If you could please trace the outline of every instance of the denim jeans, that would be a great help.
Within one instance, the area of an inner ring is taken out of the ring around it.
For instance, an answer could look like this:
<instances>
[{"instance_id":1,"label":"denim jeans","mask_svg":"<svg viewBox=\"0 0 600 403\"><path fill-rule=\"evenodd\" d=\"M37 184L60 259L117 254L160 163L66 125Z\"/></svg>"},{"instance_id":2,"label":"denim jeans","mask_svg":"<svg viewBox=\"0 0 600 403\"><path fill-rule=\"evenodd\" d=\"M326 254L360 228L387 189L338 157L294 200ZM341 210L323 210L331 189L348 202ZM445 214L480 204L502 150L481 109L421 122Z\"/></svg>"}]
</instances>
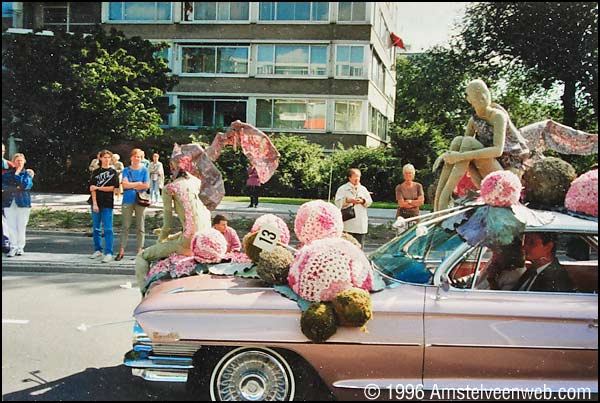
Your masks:
<instances>
[{"instance_id":1,"label":"denim jeans","mask_svg":"<svg viewBox=\"0 0 600 403\"><path fill-rule=\"evenodd\" d=\"M102 238L101 227L104 226L105 249L104 254L109 254L113 255L113 245L114 241L113 228L113 209L109 208L101 208L98 213L94 212L92 206L92 218L93 234L94 250L102 252Z\"/></svg>"},{"instance_id":2,"label":"denim jeans","mask_svg":"<svg viewBox=\"0 0 600 403\"><path fill-rule=\"evenodd\" d=\"M150 198L152 202L158 203L158 202L160 198L160 192L159 181L157 180L152 180L151 183L150 194Z\"/></svg>"}]
</instances>

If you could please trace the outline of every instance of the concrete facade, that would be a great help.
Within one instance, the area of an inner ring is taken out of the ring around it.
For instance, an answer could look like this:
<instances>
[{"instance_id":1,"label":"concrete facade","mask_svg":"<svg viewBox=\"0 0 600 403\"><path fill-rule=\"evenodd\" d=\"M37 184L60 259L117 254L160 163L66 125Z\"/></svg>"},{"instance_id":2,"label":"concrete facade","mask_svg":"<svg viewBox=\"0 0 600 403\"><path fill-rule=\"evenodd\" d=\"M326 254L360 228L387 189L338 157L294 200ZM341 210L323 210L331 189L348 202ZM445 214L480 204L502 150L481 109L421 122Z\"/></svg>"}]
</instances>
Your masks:
<instances>
[{"instance_id":1,"label":"concrete facade","mask_svg":"<svg viewBox=\"0 0 600 403\"><path fill-rule=\"evenodd\" d=\"M291 133L300 135L329 149L339 141L347 147L355 145L378 146L388 144L388 123L393 121L396 83L395 70L395 50L391 43L390 35L396 25L394 20L400 6L391 2L321 2L299 3L261 2L145 2L104 2L100 3L13 3L17 9L23 10L23 28L44 29L58 28L62 15L66 15L63 29L81 31L85 24L77 25L79 4L89 4L81 12L86 14L83 22L99 22L108 30L114 27L129 36L138 36L156 42L165 42L170 47L160 55L166 58L173 74L179 76L179 84L165 96L176 111L166 117L164 127L181 127L193 129L203 126L228 126L231 120L239 119L254 125L267 133Z\"/></svg>"}]
</instances>

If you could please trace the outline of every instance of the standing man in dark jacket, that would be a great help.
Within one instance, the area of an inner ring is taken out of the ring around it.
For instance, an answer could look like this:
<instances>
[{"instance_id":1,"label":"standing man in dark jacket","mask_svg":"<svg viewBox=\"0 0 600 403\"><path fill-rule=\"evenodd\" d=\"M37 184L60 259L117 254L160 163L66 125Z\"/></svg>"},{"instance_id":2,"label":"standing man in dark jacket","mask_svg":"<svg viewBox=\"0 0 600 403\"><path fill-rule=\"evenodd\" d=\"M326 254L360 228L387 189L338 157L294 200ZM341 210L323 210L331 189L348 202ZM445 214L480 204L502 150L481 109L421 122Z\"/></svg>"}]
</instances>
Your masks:
<instances>
[{"instance_id":1,"label":"standing man in dark jacket","mask_svg":"<svg viewBox=\"0 0 600 403\"><path fill-rule=\"evenodd\" d=\"M15 153L12 160L14 167L2 174L3 208L5 212L10 246L7 257L19 256L23 254L26 241L26 229L29 219L31 207L31 199L29 190L32 188L32 171L25 169L26 160L24 155L20 153Z\"/></svg>"}]
</instances>

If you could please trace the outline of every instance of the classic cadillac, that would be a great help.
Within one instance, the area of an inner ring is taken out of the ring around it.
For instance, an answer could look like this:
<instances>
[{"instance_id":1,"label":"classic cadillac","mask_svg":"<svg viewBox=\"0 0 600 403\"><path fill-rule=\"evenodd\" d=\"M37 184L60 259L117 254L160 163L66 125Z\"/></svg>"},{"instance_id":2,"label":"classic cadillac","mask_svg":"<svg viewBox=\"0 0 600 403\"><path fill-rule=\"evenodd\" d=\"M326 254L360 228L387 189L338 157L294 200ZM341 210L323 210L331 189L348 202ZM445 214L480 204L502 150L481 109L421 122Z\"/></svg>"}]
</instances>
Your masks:
<instances>
[{"instance_id":1,"label":"classic cadillac","mask_svg":"<svg viewBox=\"0 0 600 403\"><path fill-rule=\"evenodd\" d=\"M482 289L477 278L491 261L492 252L486 247L469 245L456 231L444 226L444 219L433 218L409 229L371 254L370 261L385 283L385 289L371 294L373 315L366 329L340 327L327 342L313 343L300 332L300 311L298 304L255 279L203 274L164 282L151 289L136 309L133 349L125 355L125 365L132 368L133 374L150 381L186 382L193 393L216 400L299 400L317 398L360 400L367 398L395 399L399 387L432 392L437 388L526 388L543 387L556 392L562 388L579 388L597 394L598 383L598 222L552 212L553 220L542 226L526 225L525 233L552 233L556 238L556 255L567 271L574 287L573 292L542 292ZM416 266L426 269L430 276L426 282L412 283L401 275Z\"/></svg>"}]
</instances>

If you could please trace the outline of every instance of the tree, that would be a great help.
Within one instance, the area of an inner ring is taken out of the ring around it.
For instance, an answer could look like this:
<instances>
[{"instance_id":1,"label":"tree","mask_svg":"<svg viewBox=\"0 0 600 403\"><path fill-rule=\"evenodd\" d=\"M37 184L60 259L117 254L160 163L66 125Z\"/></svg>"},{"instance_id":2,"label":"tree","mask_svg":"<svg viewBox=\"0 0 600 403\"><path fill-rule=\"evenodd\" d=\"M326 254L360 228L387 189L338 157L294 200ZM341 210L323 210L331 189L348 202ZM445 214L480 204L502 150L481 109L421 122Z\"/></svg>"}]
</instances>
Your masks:
<instances>
[{"instance_id":1,"label":"tree","mask_svg":"<svg viewBox=\"0 0 600 403\"><path fill-rule=\"evenodd\" d=\"M548 89L557 81L565 85L562 97L564 123L574 127L582 117L578 117L578 103L592 102L596 121L598 117L597 90L598 68L598 3L588 2L481 2L467 8L462 34L465 49L469 57L484 64L495 65L502 69L517 69L524 68L524 72L533 80L541 84Z\"/></svg>"},{"instance_id":2,"label":"tree","mask_svg":"<svg viewBox=\"0 0 600 403\"><path fill-rule=\"evenodd\" d=\"M56 32L54 36L26 35L13 34L8 39L4 50L3 93L3 128L22 139L21 150L28 156L28 160L39 169L41 178L51 181L49 174L60 171L67 155L92 155L103 146L123 139L141 139L160 134L161 112L165 112L166 106L159 103L160 96L175 86L176 78L165 75L169 70L163 59L152 56L163 47L138 38L125 38L123 34L114 30L107 34L99 29L91 35L86 36Z\"/></svg>"}]
</instances>

